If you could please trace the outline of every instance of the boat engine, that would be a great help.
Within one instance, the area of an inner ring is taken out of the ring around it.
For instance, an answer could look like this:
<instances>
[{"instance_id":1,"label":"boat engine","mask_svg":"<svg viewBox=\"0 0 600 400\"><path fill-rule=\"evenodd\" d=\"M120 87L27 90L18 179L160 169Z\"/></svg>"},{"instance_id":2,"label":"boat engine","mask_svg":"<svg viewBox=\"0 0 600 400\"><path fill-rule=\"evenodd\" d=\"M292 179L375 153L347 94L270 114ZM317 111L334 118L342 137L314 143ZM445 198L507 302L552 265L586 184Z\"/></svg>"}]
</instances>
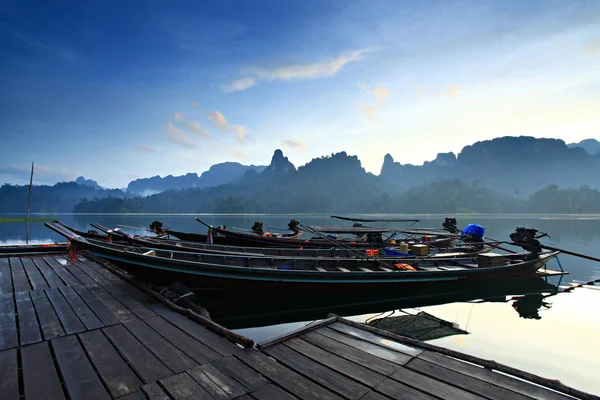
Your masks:
<instances>
[{"instance_id":1,"label":"boat engine","mask_svg":"<svg viewBox=\"0 0 600 400\"><path fill-rule=\"evenodd\" d=\"M158 235L164 235L165 233L165 231L163 229L163 224L161 221L155 220L157 221L153 221L150 225L150 230Z\"/></svg>"},{"instance_id":2,"label":"boat engine","mask_svg":"<svg viewBox=\"0 0 600 400\"><path fill-rule=\"evenodd\" d=\"M288 225L288 228L289 230L294 232L294 234L298 234L300 231L299 226L300 224L298 220L292 219L291 219Z\"/></svg>"},{"instance_id":3,"label":"boat engine","mask_svg":"<svg viewBox=\"0 0 600 400\"><path fill-rule=\"evenodd\" d=\"M443 228L449 232L454 234L459 233L459 229L457 227L457 223L456 218L448 218L448 216L442 224Z\"/></svg>"},{"instance_id":4,"label":"boat engine","mask_svg":"<svg viewBox=\"0 0 600 400\"><path fill-rule=\"evenodd\" d=\"M549 236L545 233L540 233L538 236L538 230L533 228L517 227L515 231L511 234L509 236L513 243L521 247L525 250L531 252L533 258L537 257L542 251L542 246L538 239L544 237Z\"/></svg>"},{"instance_id":5,"label":"boat engine","mask_svg":"<svg viewBox=\"0 0 600 400\"><path fill-rule=\"evenodd\" d=\"M363 239L365 235L364 233L355 233L354 236L357 239ZM363 227L363 225L357 222L356 222L351 226L356 227Z\"/></svg>"},{"instance_id":6,"label":"boat engine","mask_svg":"<svg viewBox=\"0 0 600 400\"><path fill-rule=\"evenodd\" d=\"M263 235L264 233L263 227L263 223L259 221L255 221L255 222L252 227L251 230L258 235Z\"/></svg>"}]
</instances>

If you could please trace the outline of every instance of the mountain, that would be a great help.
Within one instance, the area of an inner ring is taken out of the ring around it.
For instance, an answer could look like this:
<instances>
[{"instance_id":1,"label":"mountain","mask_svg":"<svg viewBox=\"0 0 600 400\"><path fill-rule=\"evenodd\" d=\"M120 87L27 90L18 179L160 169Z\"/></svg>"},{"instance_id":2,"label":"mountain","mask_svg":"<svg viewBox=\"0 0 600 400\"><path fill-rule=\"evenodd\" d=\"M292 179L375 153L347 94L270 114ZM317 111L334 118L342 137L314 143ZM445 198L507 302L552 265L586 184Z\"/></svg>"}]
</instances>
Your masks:
<instances>
[{"instance_id":1,"label":"mountain","mask_svg":"<svg viewBox=\"0 0 600 400\"><path fill-rule=\"evenodd\" d=\"M280 149L276 149L272 157L270 165L266 167L262 173L262 175L273 175L289 173L289 172L296 171L296 167L291 163L287 157L284 157L283 153Z\"/></svg>"},{"instance_id":2,"label":"mountain","mask_svg":"<svg viewBox=\"0 0 600 400\"><path fill-rule=\"evenodd\" d=\"M79 176L74 182L78 184L78 185L87 186L97 189L102 189L98 184L96 181L90 179L86 179L82 176Z\"/></svg>"},{"instance_id":3,"label":"mountain","mask_svg":"<svg viewBox=\"0 0 600 400\"><path fill-rule=\"evenodd\" d=\"M587 151L590 155L600 155L600 143L598 140L594 139L586 139L584 140L583 140L578 143L574 143L568 144L568 148L573 148L577 147L582 148Z\"/></svg>"},{"instance_id":4,"label":"mountain","mask_svg":"<svg viewBox=\"0 0 600 400\"><path fill-rule=\"evenodd\" d=\"M192 188L200 188L211 187L234 182L240 180L247 171L254 171L261 172L266 167L252 165L246 166L236 162L225 162L211 166L209 170L204 172L199 176L195 173L191 173L181 176L175 176L169 175L164 177L156 176L149 178L138 179L130 182L127 188L127 193L142 195L144 196L162 192L168 190L176 190Z\"/></svg>"}]
</instances>

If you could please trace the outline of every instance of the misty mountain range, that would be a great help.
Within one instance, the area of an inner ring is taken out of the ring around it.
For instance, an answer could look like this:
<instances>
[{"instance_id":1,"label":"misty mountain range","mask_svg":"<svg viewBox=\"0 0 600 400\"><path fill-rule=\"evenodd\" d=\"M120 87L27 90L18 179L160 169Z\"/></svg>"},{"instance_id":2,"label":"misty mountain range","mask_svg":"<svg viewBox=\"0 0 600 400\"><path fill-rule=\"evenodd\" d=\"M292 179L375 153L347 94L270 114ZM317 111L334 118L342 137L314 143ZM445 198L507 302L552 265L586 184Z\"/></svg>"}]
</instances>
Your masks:
<instances>
[{"instance_id":1,"label":"misty mountain range","mask_svg":"<svg viewBox=\"0 0 600 400\"><path fill-rule=\"evenodd\" d=\"M49 186L34 186L32 193L32 212L163 212L318 212L336 209L351 212L409 212L413 203L423 207L425 195L430 200L427 212L439 212L440 208L465 211L506 212L523 206L520 202L541 189L554 185L548 194L554 190L585 186L582 196L593 197L600 187L600 142L590 139L569 146L562 140L525 137L503 137L467 145L459 154L441 153L432 161L420 165L402 164L386 154L380 175L367 174L358 158L342 152L315 159L297 168L277 149L268 166L247 166L233 162L217 164L201 174L191 173L181 176L152 177L131 181L125 191L101 188L95 181L79 177L76 181ZM27 186L4 185L0 190L0 212L23 212L27 194ZM575 202L572 191L565 195L564 204ZM589 206L573 205L571 211L581 212ZM404 201L404 210L393 207ZM450 192L457 192L450 202Z\"/></svg>"}]
</instances>

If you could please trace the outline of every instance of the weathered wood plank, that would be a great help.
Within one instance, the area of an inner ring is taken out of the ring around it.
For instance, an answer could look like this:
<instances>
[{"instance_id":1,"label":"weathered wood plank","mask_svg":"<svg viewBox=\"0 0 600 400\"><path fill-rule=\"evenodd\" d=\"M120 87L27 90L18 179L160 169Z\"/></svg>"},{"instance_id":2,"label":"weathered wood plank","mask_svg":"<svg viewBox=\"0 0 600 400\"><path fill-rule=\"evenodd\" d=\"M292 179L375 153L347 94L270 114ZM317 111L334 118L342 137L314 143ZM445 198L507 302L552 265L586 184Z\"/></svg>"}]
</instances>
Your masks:
<instances>
[{"instance_id":1,"label":"weathered wood plank","mask_svg":"<svg viewBox=\"0 0 600 400\"><path fill-rule=\"evenodd\" d=\"M227 400L235 398L248 392L249 391L236 381L226 376L209 363L205 365L199 366L187 371L189 375L205 389L214 399Z\"/></svg>"},{"instance_id":2,"label":"weathered wood plank","mask_svg":"<svg viewBox=\"0 0 600 400\"><path fill-rule=\"evenodd\" d=\"M52 346L69 396L73 399L110 399L111 397L104 387L85 354L76 336L67 336L52 340Z\"/></svg>"},{"instance_id":3,"label":"weathered wood plank","mask_svg":"<svg viewBox=\"0 0 600 400\"><path fill-rule=\"evenodd\" d=\"M139 391L120 397L119 396L119 400L146 400L146 397L143 392Z\"/></svg>"},{"instance_id":4,"label":"weathered wood plank","mask_svg":"<svg viewBox=\"0 0 600 400\"><path fill-rule=\"evenodd\" d=\"M6 294L0 295L0 350L3 350L18 346L17 328L15 314L14 301L12 292Z\"/></svg>"},{"instance_id":5,"label":"weathered wood plank","mask_svg":"<svg viewBox=\"0 0 600 400\"><path fill-rule=\"evenodd\" d=\"M78 333L86 330L84 326L61 293L58 288L51 288L45 290L45 291L57 314L67 334Z\"/></svg>"},{"instance_id":6,"label":"weathered wood plank","mask_svg":"<svg viewBox=\"0 0 600 400\"><path fill-rule=\"evenodd\" d=\"M13 291L12 275L9 260L8 258L0 258L0 295L10 293L14 292Z\"/></svg>"},{"instance_id":7,"label":"weathered wood plank","mask_svg":"<svg viewBox=\"0 0 600 400\"><path fill-rule=\"evenodd\" d=\"M74 276L84 285L95 284L95 281L88 275L73 263L67 261L67 264L64 265L64 268L68 271ZM60 262L58 258L56 258L57 262L61 263Z\"/></svg>"},{"instance_id":8,"label":"weathered wood plank","mask_svg":"<svg viewBox=\"0 0 600 400\"><path fill-rule=\"evenodd\" d=\"M310 332L301 336L302 339L316 346L354 362L379 373L386 375L390 375L397 371L401 366L379 358L347 345L334 340L315 332Z\"/></svg>"},{"instance_id":9,"label":"weathered wood plank","mask_svg":"<svg viewBox=\"0 0 600 400\"><path fill-rule=\"evenodd\" d=\"M404 384L427 393L433 396L447 398L454 398L468 400L482 399L483 397L474 394L448 384L438 380L421 374L404 367L400 367L402 368L393 374L392 378Z\"/></svg>"},{"instance_id":10,"label":"weathered wood plank","mask_svg":"<svg viewBox=\"0 0 600 400\"><path fill-rule=\"evenodd\" d=\"M182 373L160 380L161 385L163 386L171 397L176 400L213 400L212 396L208 393L193 379L186 373Z\"/></svg>"},{"instance_id":11,"label":"weathered wood plank","mask_svg":"<svg viewBox=\"0 0 600 400\"><path fill-rule=\"evenodd\" d=\"M221 357L221 355L211 349L182 331L161 317L155 317L146 320L145 322L152 327L152 328L193 359L200 364L203 364L217 359Z\"/></svg>"},{"instance_id":12,"label":"weathered wood plank","mask_svg":"<svg viewBox=\"0 0 600 400\"><path fill-rule=\"evenodd\" d=\"M173 374L173 371L168 368L145 347L128 331L121 325L117 325L108 328L104 328L103 331L119 351L128 361L131 366L144 381L146 383L150 383Z\"/></svg>"},{"instance_id":13,"label":"weathered wood plank","mask_svg":"<svg viewBox=\"0 0 600 400\"><path fill-rule=\"evenodd\" d=\"M41 258L37 257L31 259L37 267L50 287L57 287L65 285L64 281L59 277L53 269L49 267L47 263Z\"/></svg>"},{"instance_id":14,"label":"weathered wood plank","mask_svg":"<svg viewBox=\"0 0 600 400\"><path fill-rule=\"evenodd\" d=\"M86 287L110 310L110 312L121 322L128 322L133 321L138 319L122 304L109 293L101 287L96 285L90 285Z\"/></svg>"},{"instance_id":15,"label":"weathered wood plank","mask_svg":"<svg viewBox=\"0 0 600 400\"><path fill-rule=\"evenodd\" d=\"M107 279L111 281L116 281L121 280L121 278L110 271L101 264L93 260L84 260L84 261L89 267L93 269Z\"/></svg>"},{"instance_id":16,"label":"weathered wood plank","mask_svg":"<svg viewBox=\"0 0 600 400\"><path fill-rule=\"evenodd\" d=\"M179 373L192 368L199 364L193 360L163 337L158 334L145 323L141 321L133 321L123 324L129 331L166 365L175 373Z\"/></svg>"},{"instance_id":17,"label":"weathered wood plank","mask_svg":"<svg viewBox=\"0 0 600 400\"><path fill-rule=\"evenodd\" d=\"M22 264L21 259L17 257L10 257L9 262L11 267L13 286L14 292L27 291L31 290L31 286Z\"/></svg>"},{"instance_id":18,"label":"weathered wood plank","mask_svg":"<svg viewBox=\"0 0 600 400\"><path fill-rule=\"evenodd\" d=\"M391 398L382 395L374 391L372 391L370 392L361 398L361 400L388 400Z\"/></svg>"},{"instance_id":19,"label":"weathered wood plank","mask_svg":"<svg viewBox=\"0 0 600 400\"><path fill-rule=\"evenodd\" d=\"M19 292L15 294L15 298L17 306L19 328L20 344L22 346L28 344L40 342L42 339L41 331L38 322L34 306L30 296L30 292Z\"/></svg>"},{"instance_id":20,"label":"weathered wood plank","mask_svg":"<svg viewBox=\"0 0 600 400\"><path fill-rule=\"evenodd\" d=\"M317 332L332 339L345 344L382 359L401 365L404 365L414 357L409 355L402 353L359 339L354 338L328 328L322 328L315 332Z\"/></svg>"},{"instance_id":21,"label":"weathered wood plank","mask_svg":"<svg viewBox=\"0 0 600 400\"><path fill-rule=\"evenodd\" d=\"M268 382L264 377L237 359L232 356L228 356L211 363L214 367L228 377L236 380L249 390L254 391L259 389L267 384Z\"/></svg>"},{"instance_id":22,"label":"weathered wood plank","mask_svg":"<svg viewBox=\"0 0 600 400\"><path fill-rule=\"evenodd\" d=\"M117 282L113 282L101 286L121 303L129 309L137 318L144 319L154 317L157 315L154 312L141 303L121 289L117 284Z\"/></svg>"},{"instance_id":23,"label":"weathered wood plank","mask_svg":"<svg viewBox=\"0 0 600 400\"><path fill-rule=\"evenodd\" d=\"M102 380L108 388L113 397L121 396L138 391L143 383L135 374L99 329L91 332L80 333L79 336L92 362L98 371Z\"/></svg>"},{"instance_id":24,"label":"weathered wood plank","mask_svg":"<svg viewBox=\"0 0 600 400\"><path fill-rule=\"evenodd\" d=\"M242 349L236 345L209 331L205 328L181 314L178 313L167 308L163 305L158 305L152 309L160 315L208 347L222 355L230 355L241 351Z\"/></svg>"},{"instance_id":25,"label":"weathered wood plank","mask_svg":"<svg viewBox=\"0 0 600 400\"><path fill-rule=\"evenodd\" d=\"M294 338L285 342L285 345L314 360L323 364L336 371L360 382L373 388L387 378L386 376L332 353L324 350L299 338Z\"/></svg>"},{"instance_id":26,"label":"weathered wood plank","mask_svg":"<svg viewBox=\"0 0 600 400\"><path fill-rule=\"evenodd\" d=\"M44 291L34 291L30 293L42 330L44 340L52 339L60 336L64 336L65 332L60 322L58 317L53 308Z\"/></svg>"},{"instance_id":27,"label":"weathered wood plank","mask_svg":"<svg viewBox=\"0 0 600 400\"><path fill-rule=\"evenodd\" d=\"M155 383L148 384L141 387L141 389L145 394L149 400L171 400L170 398L158 384L159 383L153 382Z\"/></svg>"},{"instance_id":28,"label":"weathered wood plank","mask_svg":"<svg viewBox=\"0 0 600 400\"><path fill-rule=\"evenodd\" d=\"M430 395L403 384L391 379L386 379L375 388L375 390L397 400L432 400L437 398ZM459 397L454 397L449 394L441 397L445 399L462 399Z\"/></svg>"},{"instance_id":29,"label":"weathered wood plank","mask_svg":"<svg viewBox=\"0 0 600 400\"><path fill-rule=\"evenodd\" d=\"M572 398L570 397L524 381L507 376L473 364L468 363L430 351L426 351L418 358L436 364L460 373L489 383L494 385L501 386L513 391L533 398L540 399L566 400Z\"/></svg>"},{"instance_id":30,"label":"weathered wood plank","mask_svg":"<svg viewBox=\"0 0 600 400\"><path fill-rule=\"evenodd\" d=\"M289 369L258 351L248 350L237 354L236 357L280 386L284 387L295 395L301 398L326 399L342 399L339 396Z\"/></svg>"},{"instance_id":31,"label":"weathered wood plank","mask_svg":"<svg viewBox=\"0 0 600 400\"><path fill-rule=\"evenodd\" d=\"M252 393L252 397L258 400L293 400L298 398L288 393L276 386L271 384L267 384L258 390Z\"/></svg>"},{"instance_id":32,"label":"weathered wood plank","mask_svg":"<svg viewBox=\"0 0 600 400\"><path fill-rule=\"evenodd\" d=\"M53 400L66 399L48 346L48 342L42 342L21 348L22 372L24 387L25 399Z\"/></svg>"},{"instance_id":33,"label":"weathered wood plank","mask_svg":"<svg viewBox=\"0 0 600 400\"><path fill-rule=\"evenodd\" d=\"M17 349L11 349L0 352L0 393L3 400L19 400L18 366L17 361Z\"/></svg>"},{"instance_id":34,"label":"weathered wood plank","mask_svg":"<svg viewBox=\"0 0 600 400\"><path fill-rule=\"evenodd\" d=\"M78 295L72 287L65 286L55 290L59 290L62 294L80 320L84 325L86 329L90 330L99 328L105 326L100 320L82 299Z\"/></svg>"},{"instance_id":35,"label":"weathered wood plank","mask_svg":"<svg viewBox=\"0 0 600 400\"><path fill-rule=\"evenodd\" d=\"M92 269L88 264L81 261L77 261L71 264L75 265L86 274L93 280L98 284L102 285L110 283L110 280L106 279L103 275L99 274L96 270Z\"/></svg>"},{"instance_id":36,"label":"weathered wood plank","mask_svg":"<svg viewBox=\"0 0 600 400\"><path fill-rule=\"evenodd\" d=\"M46 281L37 267L33 262L31 258L23 257L21 259L25 271L34 290L42 290L49 287Z\"/></svg>"},{"instance_id":37,"label":"weathered wood plank","mask_svg":"<svg viewBox=\"0 0 600 400\"><path fill-rule=\"evenodd\" d=\"M113 325L120 323L116 316L105 306L103 302L98 299L89 289L81 285L77 285L72 287L94 313L100 320L104 326L108 326Z\"/></svg>"},{"instance_id":38,"label":"weathered wood plank","mask_svg":"<svg viewBox=\"0 0 600 400\"><path fill-rule=\"evenodd\" d=\"M393 350L412 356L417 356L425 351L419 348L413 347L387 339L365 330L361 330L349 325L338 322L335 323L328 326L328 327L342 333L376 344L380 346L387 347Z\"/></svg>"},{"instance_id":39,"label":"weathered wood plank","mask_svg":"<svg viewBox=\"0 0 600 400\"><path fill-rule=\"evenodd\" d=\"M71 286L81 284L81 282L75 277L60 263L50 256L45 256L41 258L46 262L46 263L66 284Z\"/></svg>"},{"instance_id":40,"label":"weathered wood plank","mask_svg":"<svg viewBox=\"0 0 600 400\"><path fill-rule=\"evenodd\" d=\"M368 387L357 382L329 368L322 365L282 344L269 347L263 350L281 363L314 381L322 385L332 391L339 394L344 397L353 400L357 400L370 391Z\"/></svg>"}]
</instances>

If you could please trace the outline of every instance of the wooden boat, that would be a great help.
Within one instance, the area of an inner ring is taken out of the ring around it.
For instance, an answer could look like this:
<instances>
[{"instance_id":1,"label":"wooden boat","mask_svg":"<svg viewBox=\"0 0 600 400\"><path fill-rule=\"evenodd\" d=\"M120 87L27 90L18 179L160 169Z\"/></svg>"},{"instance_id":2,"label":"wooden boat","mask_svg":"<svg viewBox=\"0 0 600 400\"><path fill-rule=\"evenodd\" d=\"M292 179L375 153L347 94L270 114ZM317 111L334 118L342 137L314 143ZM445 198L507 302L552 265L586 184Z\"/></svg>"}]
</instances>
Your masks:
<instances>
[{"instance_id":1,"label":"wooden boat","mask_svg":"<svg viewBox=\"0 0 600 400\"><path fill-rule=\"evenodd\" d=\"M140 279L163 284L178 281L192 289L204 287L258 293L273 291L283 294L295 290L310 292L328 290L332 293L340 291L346 293L354 291L357 296L363 296L373 292L388 291L395 292L409 288L426 290L452 283L478 283L532 275L557 256L558 252L546 252L529 259L529 254L506 255L504 266L479 268L476 257L469 261L449 258L414 260L410 271L404 263L402 269L393 269L399 265L388 265L379 260L369 259L361 260L319 259L321 258L281 260L272 261L263 257L204 254L155 249L111 243L84 238L57 224L45 223L47 227L68 238L74 251L89 250L92 254L115 262Z\"/></svg>"}]
</instances>

